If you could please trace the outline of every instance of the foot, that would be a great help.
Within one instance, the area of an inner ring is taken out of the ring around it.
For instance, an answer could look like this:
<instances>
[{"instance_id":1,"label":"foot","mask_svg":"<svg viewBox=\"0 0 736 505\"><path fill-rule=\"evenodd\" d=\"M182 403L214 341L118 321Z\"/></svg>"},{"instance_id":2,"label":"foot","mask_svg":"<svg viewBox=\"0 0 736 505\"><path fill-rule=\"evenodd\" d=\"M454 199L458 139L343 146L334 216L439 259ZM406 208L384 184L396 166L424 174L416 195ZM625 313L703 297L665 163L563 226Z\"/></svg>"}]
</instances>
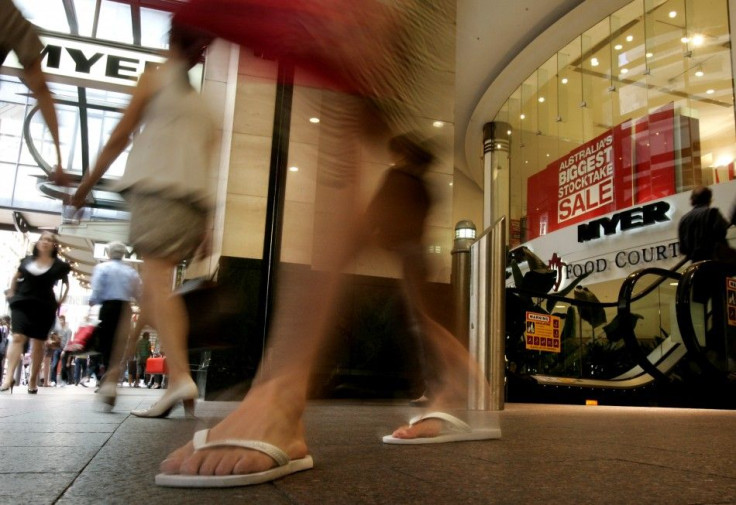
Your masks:
<instances>
[{"instance_id":1,"label":"foot","mask_svg":"<svg viewBox=\"0 0 736 505\"><path fill-rule=\"evenodd\" d=\"M151 417L155 418L168 416L171 411L179 402L183 403L187 415L193 415L194 401L198 396L198 388L191 378L187 376L185 380L181 380L176 386L166 390L165 394L155 403L149 409L137 409L130 412L137 417Z\"/></svg>"},{"instance_id":2,"label":"foot","mask_svg":"<svg viewBox=\"0 0 736 505\"><path fill-rule=\"evenodd\" d=\"M294 404L300 402L286 401L277 393L272 395L267 391L268 387L261 386L252 389L237 409L209 431L208 441L228 439L255 440L267 442L280 448L292 459L304 458L307 454L307 448L304 438L303 425L301 420L302 406L293 409ZM171 453L159 466L163 473L193 475L217 475L248 474L267 470L277 465L272 458L260 452L236 447L218 447L194 452L192 441Z\"/></svg>"},{"instance_id":3,"label":"foot","mask_svg":"<svg viewBox=\"0 0 736 505\"><path fill-rule=\"evenodd\" d=\"M405 425L395 430L392 434L394 437L403 439L426 438L436 437L442 430L444 421L432 418L434 419L424 419L412 425Z\"/></svg>"}]
</instances>

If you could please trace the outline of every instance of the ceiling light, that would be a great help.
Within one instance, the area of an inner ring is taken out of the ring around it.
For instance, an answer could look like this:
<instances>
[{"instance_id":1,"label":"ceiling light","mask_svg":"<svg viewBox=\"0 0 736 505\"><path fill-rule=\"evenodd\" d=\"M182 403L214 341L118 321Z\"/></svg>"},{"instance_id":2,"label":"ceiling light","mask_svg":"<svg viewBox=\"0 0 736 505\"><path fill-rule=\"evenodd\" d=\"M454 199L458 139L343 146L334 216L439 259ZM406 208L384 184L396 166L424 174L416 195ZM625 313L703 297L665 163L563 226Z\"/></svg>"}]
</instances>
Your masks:
<instances>
[{"instance_id":1,"label":"ceiling light","mask_svg":"<svg viewBox=\"0 0 736 505\"><path fill-rule=\"evenodd\" d=\"M525 114L522 113L520 116L520 119L523 119L521 120L525 119L526 115L525 117Z\"/></svg>"},{"instance_id":2,"label":"ceiling light","mask_svg":"<svg viewBox=\"0 0 736 505\"><path fill-rule=\"evenodd\" d=\"M432 123L433 127L437 128L441 128L444 126L444 122L442 121L435 121Z\"/></svg>"},{"instance_id":3,"label":"ceiling light","mask_svg":"<svg viewBox=\"0 0 736 505\"><path fill-rule=\"evenodd\" d=\"M715 90L714 92L714 89L708 89L706 92L706 94L714 94Z\"/></svg>"},{"instance_id":4,"label":"ceiling light","mask_svg":"<svg viewBox=\"0 0 736 505\"><path fill-rule=\"evenodd\" d=\"M290 168L289 166L289 171L292 172L297 172L299 171L299 167L295 166L291 166Z\"/></svg>"},{"instance_id":5,"label":"ceiling light","mask_svg":"<svg viewBox=\"0 0 736 505\"><path fill-rule=\"evenodd\" d=\"M689 38L685 36L684 35L681 39L682 44L683 43L687 43L689 42Z\"/></svg>"},{"instance_id":6,"label":"ceiling light","mask_svg":"<svg viewBox=\"0 0 736 505\"><path fill-rule=\"evenodd\" d=\"M675 18L677 16L677 12L675 11L670 11L668 15L670 19L671 18Z\"/></svg>"},{"instance_id":7,"label":"ceiling light","mask_svg":"<svg viewBox=\"0 0 736 505\"><path fill-rule=\"evenodd\" d=\"M542 103L545 101L545 98L543 97L539 97L538 100L541 104Z\"/></svg>"},{"instance_id":8,"label":"ceiling light","mask_svg":"<svg viewBox=\"0 0 736 505\"><path fill-rule=\"evenodd\" d=\"M615 50L621 50L623 48L622 44L616 44L614 47Z\"/></svg>"},{"instance_id":9,"label":"ceiling light","mask_svg":"<svg viewBox=\"0 0 736 505\"><path fill-rule=\"evenodd\" d=\"M633 41L633 35L629 35L626 37L626 41L629 42Z\"/></svg>"},{"instance_id":10,"label":"ceiling light","mask_svg":"<svg viewBox=\"0 0 736 505\"><path fill-rule=\"evenodd\" d=\"M699 69L695 71L695 76L700 77L701 77L705 74L704 73L699 67Z\"/></svg>"},{"instance_id":11,"label":"ceiling light","mask_svg":"<svg viewBox=\"0 0 736 505\"><path fill-rule=\"evenodd\" d=\"M645 56L648 58L649 58L653 57L653 53L649 52L647 52Z\"/></svg>"},{"instance_id":12,"label":"ceiling light","mask_svg":"<svg viewBox=\"0 0 736 505\"><path fill-rule=\"evenodd\" d=\"M562 78L561 83L563 84L567 84L568 82L568 78L564 77L566 78Z\"/></svg>"},{"instance_id":13,"label":"ceiling light","mask_svg":"<svg viewBox=\"0 0 736 505\"><path fill-rule=\"evenodd\" d=\"M599 60L595 57L594 56L591 60L591 65L594 66L594 67L599 65Z\"/></svg>"},{"instance_id":14,"label":"ceiling light","mask_svg":"<svg viewBox=\"0 0 736 505\"><path fill-rule=\"evenodd\" d=\"M512 130L507 130L507 135L511 135L512 134Z\"/></svg>"},{"instance_id":15,"label":"ceiling light","mask_svg":"<svg viewBox=\"0 0 736 505\"><path fill-rule=\"evenodd\" d=\"M704 42L704 36L699 34L692 37L692 43L696 46L701 46Z\"/></svg>"},{"instance_id":16,"label":"ceiling light","mask_svg":"<svg viewBox=\"0 0 736 505\"><path fill-rule=\"evenodd\" d=\"M622 74L624 74L628 73L628 69L626 68L622 68L621 71Z\"/></svg>"},{"instance_id":17,"label":"ceiling light","mask_svg":"<svg viewBox=\"0 0 736 505\"><path fill-rule=\"evenodd\" d=\"M310 119L309 117L309 122L315 124L319 123L320 121L321 120L317 117L311 117Z\"/></svg>"}]
</instances>

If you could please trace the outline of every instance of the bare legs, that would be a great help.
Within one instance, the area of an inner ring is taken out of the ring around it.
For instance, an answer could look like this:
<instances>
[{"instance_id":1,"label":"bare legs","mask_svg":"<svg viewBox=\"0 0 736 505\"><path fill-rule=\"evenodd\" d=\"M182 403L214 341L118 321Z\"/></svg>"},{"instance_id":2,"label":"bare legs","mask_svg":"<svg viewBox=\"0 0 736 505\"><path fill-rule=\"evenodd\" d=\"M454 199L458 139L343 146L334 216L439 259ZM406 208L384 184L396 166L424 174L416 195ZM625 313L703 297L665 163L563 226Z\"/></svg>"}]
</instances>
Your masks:
<instances>
[{"instance_id":1,"label":"bare legs","mask_svg":"<svg viewBox=\"0 0 736 505\"><path fill-rule=\"evenodd\" d=\"M19 365L22 352L28 338L24 335L20 334L14 334L7 353L8 367L6 375L6 380L3 384L3 387L9 385L15 374L16 367ZM31 361L29 382L28 386L29 390L35 390L38 386L38 378L44 353L44 341L36 339L30 339L30 347Z\"/></svg>"},{"instance_id":2,"label":"bare legs","mask_svg":"<svg viewBox=\"0 0 736 505\"><path fill-rule=\"evenodd\" d=\"M175 264L166 260L144 258L142 269L142 277L144 293L142 297L148 306L144 308L145 313L149 315L152 324L157 330L164 350L166 354L169 377L169 387L167 393L188 382L193 382L189 371L187 341L188 323L188 318L185 306L180 296L174 296L171 289Z\"/></svg>"},{"instance_id":3,"label":"bare legs","mask_svg":"<svg viewBox=\"0 0 736 505\"><path fill-rule=\"evenodd\" d=\"M8 348L6 357L8 365L6 374L6 378L2 385L3 389L9 386L15 375L16 369L19 364L21 356L27 337L20 334L13 334L10 340L10 344Z\"/></svg>"}]
</instances>

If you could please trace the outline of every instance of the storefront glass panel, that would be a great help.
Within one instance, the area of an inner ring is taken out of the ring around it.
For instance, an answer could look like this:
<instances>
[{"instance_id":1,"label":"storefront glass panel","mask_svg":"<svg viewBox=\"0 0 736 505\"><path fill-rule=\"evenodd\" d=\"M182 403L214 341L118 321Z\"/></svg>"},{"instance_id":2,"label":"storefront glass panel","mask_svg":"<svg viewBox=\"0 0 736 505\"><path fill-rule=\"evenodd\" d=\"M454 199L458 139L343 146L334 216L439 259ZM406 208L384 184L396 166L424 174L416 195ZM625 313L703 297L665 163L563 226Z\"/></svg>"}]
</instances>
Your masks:
<instances>
[{"instance_id":1,"label":"storefront glass panel","mask_svg":"<svg viewBox=\"0 0 736 505\"><path fill-rule=\"evenodd\" d=\"M538 193L528 197L529 180L580 147L599 140L613 144L618 166L630 169L630 175L617 175L617 194L609 207L600 206L610 212L626 205L641 204L674 194L686 192L697 184L710 185L726 182L736 177L733 162L736 152L728 6L728 0L635 0L609 17L602 20L562 48L519 86L493 120L511 123L510 219L525 222L539 208ZM554 230L531 223L523 231L522 242ZM585 217L584 207L576 221L557 223L558 228L574 224ZM547 202L557 212L557 194ZM596 195L588 192L584 204L589 205ZM558 185L556 176L545 183Z\"/></svg>"}]
</instances>

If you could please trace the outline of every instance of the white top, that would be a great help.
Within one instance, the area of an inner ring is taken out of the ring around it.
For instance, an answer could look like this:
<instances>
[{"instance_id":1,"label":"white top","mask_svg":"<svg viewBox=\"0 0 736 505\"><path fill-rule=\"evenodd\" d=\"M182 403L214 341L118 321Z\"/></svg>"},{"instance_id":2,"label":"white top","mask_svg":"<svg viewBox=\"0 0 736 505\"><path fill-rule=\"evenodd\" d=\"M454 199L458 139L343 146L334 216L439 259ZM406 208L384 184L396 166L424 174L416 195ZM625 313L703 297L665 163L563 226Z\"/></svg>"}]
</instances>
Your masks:
<instances>
[{"instance_id":1,"label":"white top","mask_svg":"<svg viewBox=\"0 0 736 505\"><path fill-rule=\"evenodd\" d=\"M146 193L160 193L167 197L182 199L209 208L214 204L208 181L208 174L215 135L215 122L205 101L191 86L185 65L177 61L169 60L154 73L154 83L159 89L152 97L144 109L142 121L144 125L142 132L134 139L123 176L115 186L118 191L131 190Z\"/></svg>"},{"instance_id":2,"label":"white top","mask_svg":"<svg viewBox=\"0 0 736 505\"><path fill-rule=\"evenodd\" d=\"M28 263L26 267L27 271L33 275L38 276L43 274L47 272L52 267L53 263L46 265L40 265L37 261L33 261Z\"/></svg>"}]
</instances>

